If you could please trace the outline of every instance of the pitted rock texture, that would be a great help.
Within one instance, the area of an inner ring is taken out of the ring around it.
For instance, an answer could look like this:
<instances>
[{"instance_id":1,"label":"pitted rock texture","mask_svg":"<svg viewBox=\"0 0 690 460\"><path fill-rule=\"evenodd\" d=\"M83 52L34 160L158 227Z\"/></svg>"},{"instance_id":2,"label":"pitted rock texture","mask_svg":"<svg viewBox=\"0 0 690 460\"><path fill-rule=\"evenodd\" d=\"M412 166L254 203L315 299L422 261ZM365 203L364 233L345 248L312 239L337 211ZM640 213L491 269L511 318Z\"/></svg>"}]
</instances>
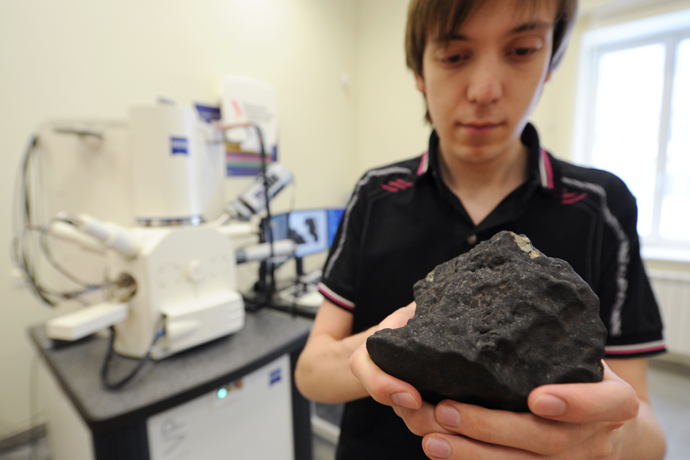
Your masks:
<instances>
[{"instance_id":1,"label":"pitted rock texture","mask_svg":"<svg viewBox=\"0 0 690 460\"><path fill-rule=\"evenodd\" d=\"M425 279L415 283L414 290L417 307L414 317L402 328L380 330L367 339L367 349L373 361L384 371L415 386L425 400L434 403L447 398L495 409L528 411L527 398L533 388L546 384L602 381L606 330L599 316L599 300L583 279L563 260L547 257L534 248L527 237L504 231L481 243L469 252L438 266Z\"/></svg>"}]
</instances>

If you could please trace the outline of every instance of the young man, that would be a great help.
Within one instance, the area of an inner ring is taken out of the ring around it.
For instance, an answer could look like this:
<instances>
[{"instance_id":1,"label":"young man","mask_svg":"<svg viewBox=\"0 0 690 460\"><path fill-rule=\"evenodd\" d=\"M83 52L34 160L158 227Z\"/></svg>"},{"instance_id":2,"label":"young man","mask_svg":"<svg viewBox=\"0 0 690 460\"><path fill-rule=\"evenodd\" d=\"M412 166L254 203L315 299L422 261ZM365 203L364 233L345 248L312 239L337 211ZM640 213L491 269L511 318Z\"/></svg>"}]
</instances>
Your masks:
<instances>
[{"instance_id":1,"label":"young man","mask_svg":"<svg viewBox=\"0 0 690 460\"><path fill-rule=\"evenodd\" d=\"M412 0L409 11L406 44L408 64L428 105L428 118L434 128L426 155L366 173L356 186L326 265L321 290L327 299L320 309L295 374L297 386L307 398L326 403L346 402L337 459L449 459L590 459L594 458L661 459L665 441L649 404L646 382L646 356L663 350L660 316L640 259L634 198L620 180L606 172L580 168L558 160L540 148L537 133L527 122L544 86L563 54L576 9L576 0ZM527 235L544 254L567 260L601 298L601 317L609 330L605 376L602 383L543 386L532 391L528 401L531 413L510 413L445 400L434 407L423 401L413 387L384 373L370 361L364 342L377 329L403 326L414 313L412 285L439 264L464 252L503 229Z\"/></svg>"}]
</instances>

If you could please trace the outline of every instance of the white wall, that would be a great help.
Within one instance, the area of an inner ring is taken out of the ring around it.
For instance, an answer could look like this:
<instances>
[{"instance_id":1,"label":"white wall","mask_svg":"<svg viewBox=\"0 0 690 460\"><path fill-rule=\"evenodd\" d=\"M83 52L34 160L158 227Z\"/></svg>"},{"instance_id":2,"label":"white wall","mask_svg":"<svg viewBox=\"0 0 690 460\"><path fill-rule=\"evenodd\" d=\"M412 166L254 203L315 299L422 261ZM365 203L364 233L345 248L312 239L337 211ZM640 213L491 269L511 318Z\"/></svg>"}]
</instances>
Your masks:
<instances>
[{"instance_id":1,"label":"white wall","mask_svg":"<svg viewBox=\"0 0 690 460\"><path fill-rule=\"evenodd\" d=\"M153 102L158 95L168 95L183 104L218 101L221 76L230 73L248 75L272 83L277 89L280 126L281 160L297 177L296 207L338 206L355 181L355 103L352 89L341 86L341 75L355 76L355 5L353 0L122 0L104 3L87 0L3 0L0 4L0 188L0 275L0 433L0 437L28 428L29 408L29 365L32 354L26 335L27 326L45 320L51 313L25 290L14 287L9 275L12 201L15 173L28 136L43 121L54 118L124 118L130 105ZM228 189L240 189L247 181L229 182ZM278 207L290 201L285 196Z\"/></svg>"},{"instance_id":2,"label":"white wall","mask_svg":"<svg viewBox=\"0 0 690 460\"><path fill-rule=\"evenodd\" d=\"M429 129L424 120L425 109L422 95L415 89L413 74L406 68L404 46L404 34L408 0L358 0L357 17L358 94L357 115L358 169L362 171L377 166L419 155L427 148Z\"/></svg>"}]
</instances>

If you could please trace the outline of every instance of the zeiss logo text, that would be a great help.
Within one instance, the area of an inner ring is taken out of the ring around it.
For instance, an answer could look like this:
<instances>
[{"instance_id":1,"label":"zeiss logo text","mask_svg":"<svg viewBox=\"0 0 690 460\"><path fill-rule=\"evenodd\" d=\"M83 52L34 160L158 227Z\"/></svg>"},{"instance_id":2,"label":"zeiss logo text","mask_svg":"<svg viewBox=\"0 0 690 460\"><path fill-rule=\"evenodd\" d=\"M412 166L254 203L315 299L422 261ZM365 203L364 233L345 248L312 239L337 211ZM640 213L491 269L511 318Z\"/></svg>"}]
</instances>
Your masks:
<instances>
[{"instance_id":1,"label":"zeiss logo text","mask_svg":"<svg viewBox=\"0 0 690 460\"><path fill-rule=\"evenodd\" d=\"M281 378L281 371L280 369L276 369L270 373L270 378L269 380L270 384L269 386L275 385L273 384L280 382Z\"/></svg>"},{"instance_id":2,"label":"zeiss logo text","mask_svg":"<svg viewBox=\"0 0 690 460\"><path fill-rule=\"evenodd\" d=\"M170 137L171 148L171 152L173 155L177 154L181 154L188 155L188 142L187 138L179 137Z\"/></svg>"}]
</instances>

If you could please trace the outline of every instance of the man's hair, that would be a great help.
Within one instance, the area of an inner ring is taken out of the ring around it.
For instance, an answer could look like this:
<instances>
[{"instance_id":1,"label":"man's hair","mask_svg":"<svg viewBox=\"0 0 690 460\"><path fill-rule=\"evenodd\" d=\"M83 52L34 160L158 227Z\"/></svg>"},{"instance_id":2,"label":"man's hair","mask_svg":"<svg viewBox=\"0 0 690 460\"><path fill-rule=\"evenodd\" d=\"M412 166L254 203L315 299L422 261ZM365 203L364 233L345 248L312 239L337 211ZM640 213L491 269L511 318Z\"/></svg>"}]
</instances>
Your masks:
<instances>
[{"instance_id":1,"label":"man's hair","mask_svg":"<svg viewBox=\"0 0 690 460\"><path fill-rule=\"evenodd\" d=\"M411 0L409 7L405 42L407 66L418 75L423 76L423 55L428 40L447 40L462 24L469 15L484 4L486 0ZM558 2L558 10L555 21L553 39L553 45L549 71L553 71L560 63L564 55L575 21L578 0L550 0ZM540 2L549 0L518 0L520 4L524 4L526 8L536 8Z\"/></svg>"}]
</instances>

